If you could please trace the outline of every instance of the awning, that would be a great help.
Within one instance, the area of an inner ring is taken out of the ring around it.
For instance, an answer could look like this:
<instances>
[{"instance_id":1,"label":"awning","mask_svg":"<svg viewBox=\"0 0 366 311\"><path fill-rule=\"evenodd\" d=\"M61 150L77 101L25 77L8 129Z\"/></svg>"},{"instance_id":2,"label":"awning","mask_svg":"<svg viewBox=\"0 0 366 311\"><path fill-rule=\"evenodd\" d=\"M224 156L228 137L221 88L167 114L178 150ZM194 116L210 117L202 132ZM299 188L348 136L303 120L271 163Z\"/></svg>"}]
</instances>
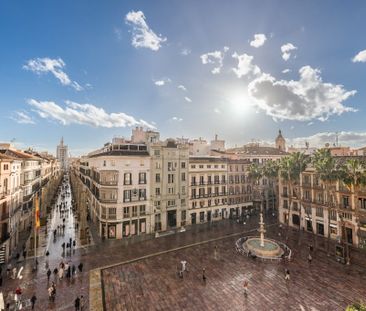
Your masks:
<instances>
[{"instance_id":1,"label":"awning","mask_svg":"<svg viewBox=\"0 0 366 311\"><path fill-rule=\"evenodd\" d=\"M338 228L338 226L334 224L330 223L330 225L329 226L333 228Z\"/></svg>"}]
</instances>

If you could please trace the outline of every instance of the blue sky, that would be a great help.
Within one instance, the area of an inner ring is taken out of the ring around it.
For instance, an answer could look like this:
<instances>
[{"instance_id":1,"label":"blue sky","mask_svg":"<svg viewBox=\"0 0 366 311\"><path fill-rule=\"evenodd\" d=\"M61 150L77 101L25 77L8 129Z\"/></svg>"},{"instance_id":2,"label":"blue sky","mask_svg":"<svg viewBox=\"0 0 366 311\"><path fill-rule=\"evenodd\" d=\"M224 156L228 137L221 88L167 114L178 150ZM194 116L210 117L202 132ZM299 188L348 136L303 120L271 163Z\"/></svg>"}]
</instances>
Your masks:
<instances>
[{"instance_id":1,"label":"blue sky","mask_svg":"<svg viewBox=\"0 0 366 311\"><path fill-rule=\"evenodd\" d=\"M114 136L130 136L131 127L139 125L157 128L163 137L203 137L210 139L216 134L227 140L229 145L242 144L252 140L272 141L280 127L289 143L303 145L307 139L311 145L321 145L327 142L333 143L337 131L341 143L356 146L366 146L366 90L366 41L364 37L366 5L364 1L169 1L64 1L56 3L52 1L13 1L0 2L1 65L0 70L0 142L14 139L20 147L32 146L40 150L48 149L53 153L62 135L72 154L81 154L99 147Z\"/></svg>"}]
</instances>

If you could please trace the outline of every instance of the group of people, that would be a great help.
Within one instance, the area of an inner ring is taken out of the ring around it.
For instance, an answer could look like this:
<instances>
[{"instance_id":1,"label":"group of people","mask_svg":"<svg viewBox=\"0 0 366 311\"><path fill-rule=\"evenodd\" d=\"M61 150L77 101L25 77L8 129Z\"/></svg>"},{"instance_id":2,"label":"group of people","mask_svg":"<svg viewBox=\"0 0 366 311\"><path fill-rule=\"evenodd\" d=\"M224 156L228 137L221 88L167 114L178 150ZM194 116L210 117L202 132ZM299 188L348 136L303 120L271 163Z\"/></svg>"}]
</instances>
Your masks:
<instances>
[{"instance_id":1,"label":"group of people","mask_svg":"<svg viewBox=\"0 0 366 311\"><path fill-rule=\"evenodd\" d=\"M58 268L56 266L53 271L55 281L57 279L62 280L66 274L66 279L70 279L74 277L76 273L76 267L73 263L72 266L70 262L63 263L65 262L61 261ZM83 264L81 261L78 266L79 273L82 273L83 268ZM51 273L52 273L50 269L48 269L46 273L48 281L50 280Z\"/></svg>"}]
</instances>

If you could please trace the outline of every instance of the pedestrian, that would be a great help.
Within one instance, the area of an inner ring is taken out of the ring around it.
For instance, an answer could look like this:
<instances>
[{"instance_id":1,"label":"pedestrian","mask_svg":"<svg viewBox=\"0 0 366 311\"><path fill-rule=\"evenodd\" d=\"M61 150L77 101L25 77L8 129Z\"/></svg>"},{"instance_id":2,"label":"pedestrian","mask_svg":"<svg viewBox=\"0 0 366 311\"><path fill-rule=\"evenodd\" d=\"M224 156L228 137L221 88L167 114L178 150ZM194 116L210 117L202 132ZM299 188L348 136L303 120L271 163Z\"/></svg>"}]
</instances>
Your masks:
<instances>
[{"instance_id":1,"label":"pedestrian","mask_svg":"<svg viewBox=\"0 0 366 311\"><path fill-rule=\"evenodd\" d=\"M58 274L58 271L57 266L56 268L54 268L53 272L55 279Z\"/></svg>"},{"instance_id":2,"label":"pedestrian","mask_svg":"<svg viewBox=\"0 0 366 311\"><path fill-rule=\"evenodd\" d=\"M70 247L71 249L72 242L72 238L70 236L69 241Z\"/></svg>"},{"instance_id":3,"label":"pedestrian","mask_svg":"<svg viewBox=\"0 0 366 311\"><path fill-rule=\"evenodd\" d=\"M9 278L12 270L12 266L10 262L7 266L7 275Z\"/></svg>"},{"instance_id":4,"label":"pedestrian","mask_svg":"<svg viewBox=\"0 0 366 311\"><path fill-rule=\"evenodd\" d=\"M72 265L72 276L74 276L76 272L76 268L75 265Z\"/></svg>"},{"instance_id":5,"label":"pedestrian","mask_svg":"<svg viewBox=\"0 0 366 311\"><path fill-rule=\"evenodd\" d=\"M71 276L71 267L72 266L68 265L67 272L67 278L70 278Z\"/></svg>"},{"instance_id":6,"label":"pedestrian","mask_svg":"<svg viewBox=\"0 0 366 311\"><path fill-rule=\"evenodd\" d=\"M313 250L313 245L311 243L309 247L310 252L314 251Z\"/></svg>"},{"instance_id":7,"label":"pedestrian","mask_svg":"<svg viewBox=\"0 0 366 311\"><path fill-rule=\"evenodd\" d=\"M0 288L2 285L3 281L2 274L0 274Z\"/></svg>"},{"instance_id":8,"label":"pedestrian","mask_svg":"<svg viewBox=\"0 0 366 311\"><path fill-rule=\"evenodd\" d=\"M287 269L285 269L285 280L290 280L290 271Z\"/></svg>"},{"instance_id":9,"label":"pedestrian","mask_svg":"<svg viewBox=\"0 0 366 311\"><path fill-rule=\"evenodd\" d=\"M48 283L50 278L51 272L51 270L49 269L48 268L47 273Z\"/></svg>"},{"instance_id":10,"label":"pedestrian","mask_svg":"<svg viewBox=\"0 0 366 311\"><path fill-rule=\"evenodd\" d=\"M12 279L15 279L16 277L17 272L17 268L15 266L12 270Z\"/></svg>"},{"instance_id":11,"label":"pedestrian","mask_svg":"<svg viewBox=\"0 0 366 311\"><path fill-rule=\"evenodd\" d=\"M23 253L23 257L25 261L26 257L27 252L24 248Z\"/></svg>"},{"instance_id":12,"label":"pedestrian","mask_svg":"<svg viewBox=\"0 0 366 311\"><path fill-rule=\"evenodd\" d=\"M183 274L186 269L186 267L187 261L183 260L184 261L181 261L182 268L182 272Z\"/></svg>"},{"instance_id":13,"label":"pedestrian","mask_svg":"<svg viewBox=\"0 0 366 311\"><path fill-rule=\"evenodd\" d=\"M247 297L248 291L248 282L249 281L245 280L243 286L244 292L244 296Z\"/></svg>"},{"instance_id":14,"label":"pedestrian","mask_svg":"<svg viewBox=\"0 0 366 311\"><path fill-rule=\"evenodd\" d=\"M65 242L63 242L61 246L62 246L64 252L65 250Z\"/></svg>"},{"instance_id":15,"label":"pedestrian","mask_svg":"<svg viewBox=\"0 0 366 311\"><path fill-rule=\"evenodd\" d=\"M84 297L85 296L81 295L80 300L80 311L84 311L85 305L86 307L86 302Z\"/></svg>"},{"instance_id":16,"label":"pedestrian","mask_svg":"<svg viewBox=\"0 0 366 311\"><path fill-rule=\"evenodd\" d=\"M49 300L53 300L53 289L51 285L48 289L48 292Z\"/></svg>"},{"instance_id":17,"label":"pedestrian","mask_svg":"<svg viewBox=\"0 0 366 311\"><path fill-rule=\"evenodd\" d=\"M73 240L73 246L75 249L76 244L76 240Z\"/></svg>"},{"instance_id":18,"label":"pedestrian","mask_svg":"<svg viewBox=\"0 0 366 311\"><path fill-rule=\"evenodd\" d=\"M80 299L77 295L77 298L76 298L74 303L75 307L75 311L79 311L80 309Z\"/></svg>"},{"instance_id":19,"label":"pedestrian","mask_svg":"<svg viewBox=\"0 0 366 311\"><path fill-rule=\"evenodd\" d=\"M34 310L34 308L37 298L35 294L36 293L34 293L30 300L31 300L31 309Z\"/></svg>"},{"instance_id":20,"label":"pedestrian","mask_svg":"<svg viewBox=\"0 0 366 311\"><path fill-rule=\"evenodd\" d=\"M312 261L312 257L310 253L308 255L308 262L310 265Z\"/></svg>"},{"instance_id":21,"label":"pedestrian","mask_svg":"<svg viewBox=\"0 0 366 311\"><path fill-rule=\"evenodd\" d=\"M56 240L56 232L57 234L56 228L53 232L54 240Z\"/></svg>"},{"instance_id":22,"label":"pedestrian","mask_svg":"<svg viewBox=\"0 0 366 311\"><path fill-rule=\"evenodd\" d=\"M81 274L83 269L83 264L81 261L78 266L78 269Z\"/></svg>"},{"instance_id":23,"label":"pedestrian","mask_svg":"<svg viewBox=\"0 0 366 311\"><path fill-rule=\"evenodd\" d=\"M202 273L202 279L204 283L206 283L206 279L205 268L203 268Z\"/></svg>"},{"instance_id":24,"label":"pedestrian","mask_svg":"<svg viewBox=\"0 0 366 311\"><path fill-rule=\"evenodd\" d=\"M62 225L63 234L64 234L65 228L65 224Z\"/></svg>"},{"instance_id":25,"label":"pedestrian","mask_svg":"<svg viewBox=\"0 0 366 311\"><path fill-rule=\"evenodd\" d=\"M64 275L64 269L62 268L60 268L58 272L59 278L60 281L63 277Z\"/></svg>"}]
</instances>

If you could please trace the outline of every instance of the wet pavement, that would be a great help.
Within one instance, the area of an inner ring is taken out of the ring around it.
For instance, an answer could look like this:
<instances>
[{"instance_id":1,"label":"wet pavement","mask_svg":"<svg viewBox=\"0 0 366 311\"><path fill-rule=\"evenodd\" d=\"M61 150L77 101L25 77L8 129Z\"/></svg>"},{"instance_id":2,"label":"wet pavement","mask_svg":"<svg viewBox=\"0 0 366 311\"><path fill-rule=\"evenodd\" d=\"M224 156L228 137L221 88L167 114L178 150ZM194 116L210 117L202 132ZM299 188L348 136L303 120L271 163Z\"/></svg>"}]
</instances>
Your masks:
<instances>
[{"instance_id":1,"label":"wet pavement","mask_svg":"<svg viewBox=\"0 0 366 311\"><path fill-rule=\"evenodd\" d=\"M139 258L148 255L153 257L129 264L110 268L103 271L105 302L109 310L256 310L341 310L345 304L356 298L366 297L365 286L365 269L354 265L348 266L341 265L328 258L322 253L314 255L314 265L310 268L306 266L306 249L298 241L298 232L292 232L290 242L295 253L294 261L290 263L291 281L286 285L283 279L283 267L279 265L251 261L235 253L234 242L236 238L227 236L235 233L255 235L259 217L253 216L244 224L229 220L213 224L198 225L184 232L139 242L111 240L100 240L95 234L95 228L89 223L95 245L81 246L78 239L79 232L74 227L75 218L70 211L65 218L65 235L59 234L54 242L52 230L62 223L63 216L54 208L49 218L46 236L44 229L37 253L39 265L37 271L33 273L34 259L30 258L19 263L17 268L24 267L21 280L4 279L1 289L5 297L19 286L23 289L23 301L27 300L35 293L37 297L35 310L74 310L74 299L82 294L89 302L89 271L101 267ZM47 290L49 286L46 273L46 248L51 253L48 257L49 267L53 270L62 261L69 261L76 266L82 261L85 269L73 278L59 280L52 275L50 281L56 281L56 302L49 302ZM176 277L176 265L184 257L191 268L190 274L182 280ZM221 240L191 247L156 256L153 254L217 238ZM71 238L77 240L76 249L64 254L60 245ZM250 279L248 299L243 300L241 288L243 277ZM207 267L207 284L203 286L200 279L200 272L203 266ZM270 227L269 233L278 238L278 225ZM276 218L269 214L266 218L266 224L276 223ZM213 257L213 243L218 244L218 260ZM70 207L71 197L65 197L66 205ZM89 310L88 304L84 310Z\"/></svg>"}]
</instances>

